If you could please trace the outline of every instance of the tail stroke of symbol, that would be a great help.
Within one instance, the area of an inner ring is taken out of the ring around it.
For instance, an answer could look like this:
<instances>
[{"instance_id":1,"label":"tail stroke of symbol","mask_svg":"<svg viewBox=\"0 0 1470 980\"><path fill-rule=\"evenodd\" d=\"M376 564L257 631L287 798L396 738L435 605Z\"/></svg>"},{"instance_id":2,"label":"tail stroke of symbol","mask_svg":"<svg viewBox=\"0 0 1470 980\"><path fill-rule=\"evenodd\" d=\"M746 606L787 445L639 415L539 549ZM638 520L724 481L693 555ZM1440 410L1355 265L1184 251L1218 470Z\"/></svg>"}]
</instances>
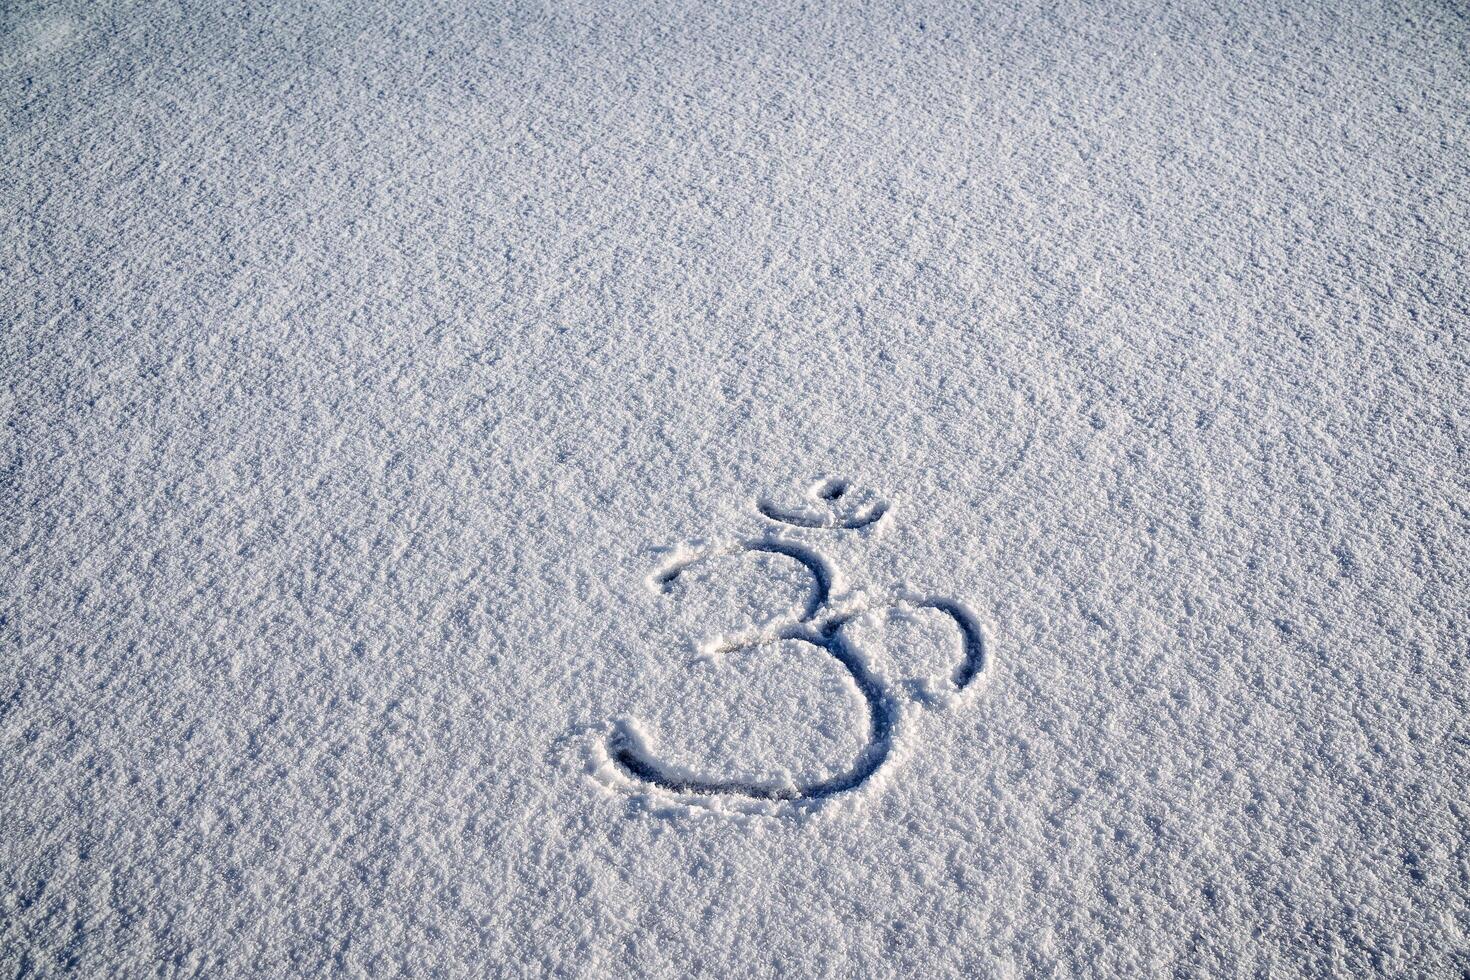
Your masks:
<instances>
[{"instance_id":1,"label":"tail stroke of symbol","mask_svg":"<svg viewBox=\"0 0 1470 980\"><path fill-rule=\"evenodd\" d=\"M720 653L784 641L796 641L815 647L833 657L849 675L867 706L867 743L845 771L806 784L775 786L737 780L709 779L687 776L659 762L636 730L626 722L615 723L606 745L609 757L631 780L675 794L690 796L723 796L781 803L810 804L857 789L877 773L891 756L898 719L898 700L887 684L867 668L863 658L844 634L844 627L859 615L875 608L834 610L828 607L834 574L826 560L815 551L792 541L767 537L687 557L657 574L652 583L666 592L684 570L701 561L722 554L764 553L784 556L801 564L813 578L813 593L800 617L776 624L754 638L733 641L719 648ZM844 480L821 480L807 493L814 504L789 512L761 501L759 509L768 519L806 528L854 530L877 522L888 510L881 501L843 510L839 504L849 487ZM968 689L981 675L987 663L984 635L974 615L961 603L951 599L895 592L878 609L901 606L933 610L953 621L960 635L962 655L949 680L955 693Z\"/></svg>"}]
</instances>

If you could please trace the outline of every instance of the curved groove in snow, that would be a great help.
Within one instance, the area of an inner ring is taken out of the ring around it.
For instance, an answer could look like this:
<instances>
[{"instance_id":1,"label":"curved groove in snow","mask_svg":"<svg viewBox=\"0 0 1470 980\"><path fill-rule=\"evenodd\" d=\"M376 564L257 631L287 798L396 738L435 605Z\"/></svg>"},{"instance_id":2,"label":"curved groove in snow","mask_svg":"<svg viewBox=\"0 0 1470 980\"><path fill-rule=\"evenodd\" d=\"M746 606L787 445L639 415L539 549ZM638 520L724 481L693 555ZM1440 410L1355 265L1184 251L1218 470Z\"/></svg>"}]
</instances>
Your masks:
<instances>
[{"instance_id":1,"label":"curved groove in snow","mask_svg":"<svg viewBox=\"0 0 1470 980\"><path fill-rule=\"evenodd\" d=\"M887 505L881 502L872 505L846 518L815 519L796 511L780 508L766 500L759 500L756 505L757 509L767 519L803 528L837 530L856 530L872 525L881 519L887 512Z\"/></svg>"},{"instance_id":2,"label":"curved groove in snow","mask_svg":"<svg viewBox=\"0 0 1470 980\"><path fill-rule=\"evenodd\" d=\"M807 497L827 512L822 516L812 517L810 511L782 507L763 498L756 502L756 509L767 519L802 528L834 530L854 530L866 527L879 521L889 509L886 502L877 500L846 510L845 514L837 509L839 503L848 493L852 485L843 478L829 477L818 481L807 490Z\"/></svg>"},{"instance_id":3,"label":"curved groove in snow","mask_svg":"<svg viewBox=\"0 0 1470 980\"><path fill-rule=\"evenodd\" d=\"M844 667L868 705L868 742L851 765L843 772L809 783L790 786L769 785L738 780L716 780L681 774L658 761L636 733L625 724L618 724L608 739L608 755L629 777L646 784L677 794L737 796L754 800L793 803L815 802L860 787L879 770L892 752L897 705L851 647L838 635L845 620L827 623L821 630L798 628L783 631L779 639L800 641L822 648Z\"/></svg>"},{"instance_id":4,"label":"curved groove in snow","mask_svg":"<svg viewBox=\"0 0 1470 980\"><path fill-rule=\"evenodd\" d=\"M957 691L962 691L982 673L986 665L986 654L983 630L974 614L963 604L954 600L938 597L917 597L910 600L914 607L932 609L945 615L954 621L960 632L962 640L962 661L952 674L952 680Z\"/></svg>"},{"instance_id":5,"label":"curved groove in snow","mask_svg":"<svg viewBox=\"0 0 1470 980\"><path fill-rule=\"evenodd\" d=\"M797 543L783 540L760 538L746 541L734 546L707 551L691 556L661 570L652 579L653 584L665 591L688 568L706 559L728 554L759 553L773 554L794 560L805 568L813 578L812 594L799 621L808 622L828 603L834 584L834 573L825 559L815 551Z\"/></svg>"}]
</instances>

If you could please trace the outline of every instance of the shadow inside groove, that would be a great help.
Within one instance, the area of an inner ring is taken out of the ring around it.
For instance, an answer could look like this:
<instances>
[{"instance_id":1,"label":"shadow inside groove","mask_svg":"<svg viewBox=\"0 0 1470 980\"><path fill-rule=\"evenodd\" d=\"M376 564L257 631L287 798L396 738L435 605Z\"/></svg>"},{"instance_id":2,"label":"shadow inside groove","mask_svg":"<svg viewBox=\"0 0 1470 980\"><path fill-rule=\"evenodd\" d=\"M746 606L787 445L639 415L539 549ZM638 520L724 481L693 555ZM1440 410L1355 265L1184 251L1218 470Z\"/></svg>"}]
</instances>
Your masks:
<instances>
[{"instance_id":1,"label":"shadow inside groove","mask_svg":"<svg viewBox=\"0 0 1470 980\"><path fill-rule=\"evenodd\" d=\"M948 616L955 622L962 636L963 659L952 675L953 682L957 690L963 691L984 670L986 658L983 631L971 613L962 605L954 601L941 598L925 598L914 603L916 607L933 609Z\"/></svg>"},{"instance_id":2,"label":"shadow inside groove","mask_svg":"<svg viewBox=\"0 0 1470 980\"><path fill-rule=\"evenodd\" d=\"M842 519L814 519L803 514L777 507L769 502L763 500L757 502L757 509L767 519L804 528L838 530L854 530L866 527L879 521L887 511L887 504L879 503L850 515Z\"/></svg>"},{"instance_id":3,"label":"shadow inside groove","mask_svg":"<svg viewBox=\"0 0 1470 980\"><path fill-rule=\"evenodd\" d=\"M892 699L869 672L856 651L839 635L845 620L825 623L820 630L798 627L783 632L778 639L804 642L823 649L842 665L857 686L868 707L868 742L855 761L846 771L818 781L792 787L776 787L736 780L710 780L683 778L674 775L646 752L640 741L620 725L610 736L608 746L610 757L631 777L671 792L683 794L737 796L760 801L789 802L814 802L858 788L875 774L888 758L892 750L897 709Z\"/></svg>"},{"instance_id":4,"label":"shadow inside groove","mask_svg":"<svg viewBox=\"0 0 1470 980\"><path fill-rule=\"evenodd\" d=\"M772 539L758 539L745 542L732 552L722 551L692 557L657 574L652 581L666 592L675 580L687 569L701 561L719 554L764 553L789 558L802 565L813 577L812 593L800 618L801 623L810 620L827 602L831 594L833 574L826 560L815 551L797 543Z\"/></svg>"}]
</instances>

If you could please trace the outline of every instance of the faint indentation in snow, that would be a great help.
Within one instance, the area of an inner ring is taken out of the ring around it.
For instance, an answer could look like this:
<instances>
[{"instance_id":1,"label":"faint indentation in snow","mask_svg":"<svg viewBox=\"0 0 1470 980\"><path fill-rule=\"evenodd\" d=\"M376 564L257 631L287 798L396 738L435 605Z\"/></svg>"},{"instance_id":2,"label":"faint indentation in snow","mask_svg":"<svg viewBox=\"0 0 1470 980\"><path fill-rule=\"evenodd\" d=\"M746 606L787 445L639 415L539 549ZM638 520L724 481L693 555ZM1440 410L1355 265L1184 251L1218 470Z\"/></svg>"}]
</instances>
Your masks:
<instances>
[{"instance_id":1,"label":"faint indentation in snow","mask_svg":"<svg viewBox=\"0 0 1470 980\"><path fill-rule=\"evenodd\" d=\"M56 55L71 42L78 32L77 22L66 16L57 14L37 16L18 29L9 42L9 49L3 58L3 63L35 63Z\"/></svg>"}]
</instances>

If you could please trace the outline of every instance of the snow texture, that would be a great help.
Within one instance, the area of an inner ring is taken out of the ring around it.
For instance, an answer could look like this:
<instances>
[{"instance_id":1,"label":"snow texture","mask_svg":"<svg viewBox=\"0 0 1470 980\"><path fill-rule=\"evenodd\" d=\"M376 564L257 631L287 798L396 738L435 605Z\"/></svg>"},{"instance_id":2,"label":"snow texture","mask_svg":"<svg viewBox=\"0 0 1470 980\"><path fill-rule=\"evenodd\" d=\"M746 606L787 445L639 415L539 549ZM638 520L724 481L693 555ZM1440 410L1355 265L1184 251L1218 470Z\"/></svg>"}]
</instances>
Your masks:
<instances>
[{"instance_id":1,"label":"snow texture","mask_svg":"<svg viewBox=\"0 0 1470 980\"><path fill-rule=\"evenodd\" d=\"M1470 967L1470 804L1466 804L1470 483L1465 456L1470 310L1470 11L1454 2L527 3L14 3L1 4L0 652L0 973L7 975L892 976L1464 974Z\"/></svg>"}]
</instances>

